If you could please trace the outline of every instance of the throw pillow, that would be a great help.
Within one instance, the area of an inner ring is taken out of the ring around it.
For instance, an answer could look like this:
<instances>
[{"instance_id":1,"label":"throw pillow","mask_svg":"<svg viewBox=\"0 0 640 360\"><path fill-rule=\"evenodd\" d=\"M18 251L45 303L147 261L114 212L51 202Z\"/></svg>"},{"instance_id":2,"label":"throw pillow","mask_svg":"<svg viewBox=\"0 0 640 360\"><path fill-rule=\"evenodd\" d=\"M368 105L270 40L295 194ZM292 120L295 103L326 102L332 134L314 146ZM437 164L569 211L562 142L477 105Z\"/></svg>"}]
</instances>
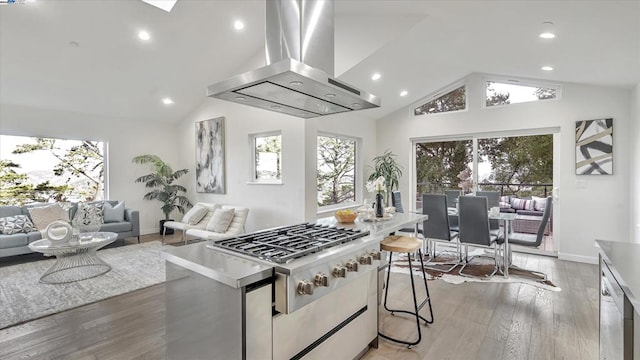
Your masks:
<instances>
[{"instance_id":1,"label":"throw pillow","mask_svg":"<svg viewBox=\"0 0 640 360\"><path fill-rule=\"evenodd\" d=\"M534 210L537 211L544 211L546 206L546 203L547 199L545 198L543 198L532 196Z\"/></svg>"},{"instance_id":2,"label":"throw pillow","mask_svg":"<svg viewBox=\"0 0 640 360\"><path fill-rule=\"evenodd\" d=\"M38 230L44 231L49 224L54 221L59 220L69 222L69 216L67 212L58 204L53 204L45 206L33 207L28 209L30 217L35 228Z\"/></svg>"},{"instance_id":3,"label":"throw pillow","mask_svg":"<svg viewBox=\"0 0 640 360\"><path fill-rule=\"evenodd\" d=\"M124 221L125 207L124 202L120 202L115 205L111 205L111 203L105 201L103 207L103 219L104 223L116 222L120 222Z\"/></svg>"},{"instance_id":4,"label":"throw pillow","mask_svg":"<svg viewBox=\"0 0 640 360\"><path fill-rule=\"evenodd\" d=\"M77 210L73 219L73 223L78 226L83 225L94 225L103 223L103 202L95 202L89 203L79 202L77 205Z\"/></svg>"},{"instance_id":5,"label":"throw pillow","mask_svg":"<svg viewBox=\"0 0 640 360\"><path fill-rule=\"evenodd\" d=\"M533 201L528 199L511 198L511 207L516 210L528 210L533 211Z\"/></svg>"},{"instance_id":6,"label":"throw pillow","mask_svg":"<svg viewBox=\"0 0 640 360\"><path fill-rule=\"evenodd\" d=\"M183 217L182 222L190 225L194 225L199 223L207 214L209 210L201 204L195 204Z\"/></svg>"},{"instance_id":7,"label":"throw pillow","mask_svg":"<svg viewBox=\"0 0 640 360\"><path fill-rule=\"evenodd\" d=\"M510 203L510 201L511 197L509 196L501 196L499 201L503 203L511 204Z\"/></svg>"},{"instance_id":8,"label":"throw pillow","mask_svg":"<svg viewBox=\"0 0 640 360\"><path fill-rule=\"evenodd\" d=\"M29 218L25 215L17 215L13 216L0 218L0 234L9 235L19 233L26 233L30 232L34 229L33 224Z\"/></svg>"},{"instance_id":9,"label":"throw pillow","mask_svg":"<svg viewBox=\"0 0 640 360\"><path fill-rule=\"evenodd\" d=\"M212 217L206 227L206 230L215 232L220 233L225 233L229 227L233 219L235 211L234 209L216 209L214 212Z\"/></svg>"}]
</instances>

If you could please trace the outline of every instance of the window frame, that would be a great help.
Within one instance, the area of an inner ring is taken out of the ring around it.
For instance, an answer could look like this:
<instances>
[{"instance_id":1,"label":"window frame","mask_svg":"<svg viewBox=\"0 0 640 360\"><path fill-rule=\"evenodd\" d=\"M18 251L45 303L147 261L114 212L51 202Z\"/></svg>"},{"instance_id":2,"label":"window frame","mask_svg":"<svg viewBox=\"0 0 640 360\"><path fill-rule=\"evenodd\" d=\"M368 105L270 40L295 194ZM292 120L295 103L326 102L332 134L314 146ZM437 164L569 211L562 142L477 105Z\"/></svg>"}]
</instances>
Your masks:
<instances>
[{"instance_id":1,"label":"window frame","mask_svg":"<svg viewBox=\"0 0 640 360\"><path fill-rule=\"evenodd\" d=\"M515 105L535 103L551 101L559 101L562 97L562 85L555 83L526 79L515 77L493 76L484 76L482 79L482 86L483 90L481 98L481 109L486 109L501 108ZM552 99L541 99L507 104L487 106L486 104L487 92L487 82L492 82L517 86L525 86L541 88L548 88L556 90L556 97Z\"/></svg>"},{"instance_id":2,"label":"window frame","mask_svg":"<svg viewBox=\"0 0 640 360\"><path fill-rule=\"evenodd\" d=\"M468 111L469 107L469 87L468 80L465 76L465 78L452 83L435 91L415 102L411 105L410 109L410 113L412 117L430 116L444 114L463 112ZM454 110L443 112L432 113L415 115L415 109L423 105L449 93L463 86L465 87L465 105L464 109Z\"/></svg>"},{"instance_id":3,"label":"window frame","mask_svg":"<svg viewBox=\"0 0 640 360\"><path fill-rule=\"evenodd\" d=\"M316 135L315 154L316 163L315 165L316 175L314 183L317 188L318 180L317 172L318 168L317 154L318 150L318 137L330 137L344 140L353 141L355 146L354 155L354 200L341 203L321 206L317 204L317 189L315 194L316 209L318 214L346 208L352 208L359 205L358 202L362 193L362 176L363 176L361 155L362 139L354 136L318 131Z\"/></svg>"},{"instance_id":4,"label":"window frame","mask_svg":"<svg viewBox=\"0 0 640 360\"><path fill-rule=\"evenodd\" d=\"M250 179L247 184L277 185L282 185L284 177L283 166L283 138L281 130L274 130L276 131L261 132L259 133L249 134L249 143L251 163L250 164ZM256 164L256 138L263 137L272 137L275 136L280 136L281 145L280 152L280 179L275 179L261 180L256 178L257 173Z\"/></svg>"}]
</instances>

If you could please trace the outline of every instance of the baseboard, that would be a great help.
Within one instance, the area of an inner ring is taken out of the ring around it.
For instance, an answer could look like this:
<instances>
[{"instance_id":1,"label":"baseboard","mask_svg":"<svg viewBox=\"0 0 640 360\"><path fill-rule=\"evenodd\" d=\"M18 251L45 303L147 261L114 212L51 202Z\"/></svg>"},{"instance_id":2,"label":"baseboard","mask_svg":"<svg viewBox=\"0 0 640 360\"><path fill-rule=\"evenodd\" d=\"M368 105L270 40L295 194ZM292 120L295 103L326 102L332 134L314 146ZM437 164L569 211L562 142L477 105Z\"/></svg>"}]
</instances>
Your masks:
<instances>
[{"instance_id":1,"label":"baseboard","mask_svg":"<svg viewBox=\"0 0 640 360\"><path fill-rule=\"evenodd\" d=\"M592 264L598 264L598 258L596 257L584 256L569 254L558 253L558 259L576 262Z\"/></svg>"}]
</instances>

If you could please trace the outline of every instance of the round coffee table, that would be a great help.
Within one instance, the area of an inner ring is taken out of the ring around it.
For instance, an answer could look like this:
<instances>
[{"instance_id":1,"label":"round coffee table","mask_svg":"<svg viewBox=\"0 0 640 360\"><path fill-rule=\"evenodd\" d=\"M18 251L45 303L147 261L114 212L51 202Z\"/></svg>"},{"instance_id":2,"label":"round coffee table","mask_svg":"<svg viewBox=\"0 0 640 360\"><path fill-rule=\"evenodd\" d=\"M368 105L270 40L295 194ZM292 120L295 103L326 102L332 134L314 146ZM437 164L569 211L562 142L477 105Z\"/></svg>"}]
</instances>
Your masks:
<instances>
[{"instance_id":1,"label":"round coffee table","mask_svg":"<svg viewBox=\"0 0 640 360\"><path fill-rule=\"evenodd\" d=\"M41 282L49 284L57 284L68 283L91 278L101 275L111 270L111 267L96 255L97 250L111 243L116 240L118 234L111 232L97 232L92 235L70 243L60 244L53 243L46 239L36 241L29 244L29 248L34 251L42 253L46 256L56 256L56 261L40 278Z\"/></svg>"}]
</instances>

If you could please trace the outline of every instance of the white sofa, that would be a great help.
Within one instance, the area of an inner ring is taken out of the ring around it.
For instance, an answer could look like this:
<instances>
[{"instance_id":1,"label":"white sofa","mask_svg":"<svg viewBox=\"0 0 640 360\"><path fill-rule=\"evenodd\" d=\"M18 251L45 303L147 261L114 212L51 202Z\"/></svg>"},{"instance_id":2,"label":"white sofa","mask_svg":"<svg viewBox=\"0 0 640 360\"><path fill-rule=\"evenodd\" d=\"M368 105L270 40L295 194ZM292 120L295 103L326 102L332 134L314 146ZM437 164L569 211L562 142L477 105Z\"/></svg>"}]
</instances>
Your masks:
<instances>
[{"instance_id":1,"label":"white sofa","mask_svg":"<svg viewBox=\"0 0 640 360\"><path fill-rule=\"evenodd\" d=\"M191 225L187 223L176 221L164 222L163 241L166 228L170 228L182 231L182 239L186 244L190 236L206 240L220 240L232 237L241 234L245 231L245 226L248 215L249 209L245 207L207 203L198 203L209 210L205 216L196 224ZM234 209L234 215L228 228L225 233L220 233L207 230L207 226L212 218L215 210L219 208L224 209Z\"/></svg>"}]
</instances>

